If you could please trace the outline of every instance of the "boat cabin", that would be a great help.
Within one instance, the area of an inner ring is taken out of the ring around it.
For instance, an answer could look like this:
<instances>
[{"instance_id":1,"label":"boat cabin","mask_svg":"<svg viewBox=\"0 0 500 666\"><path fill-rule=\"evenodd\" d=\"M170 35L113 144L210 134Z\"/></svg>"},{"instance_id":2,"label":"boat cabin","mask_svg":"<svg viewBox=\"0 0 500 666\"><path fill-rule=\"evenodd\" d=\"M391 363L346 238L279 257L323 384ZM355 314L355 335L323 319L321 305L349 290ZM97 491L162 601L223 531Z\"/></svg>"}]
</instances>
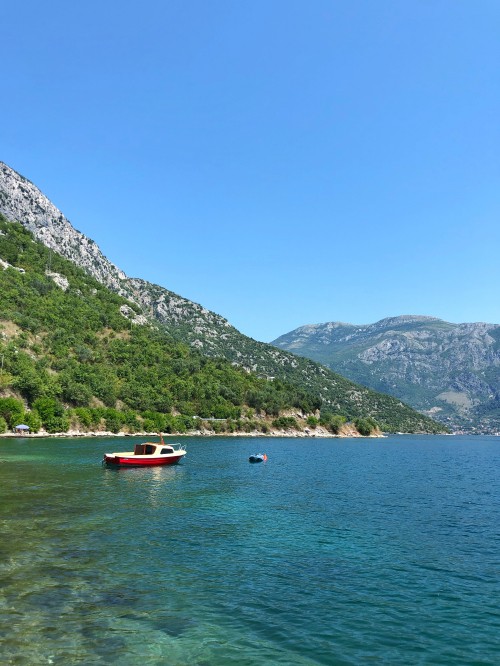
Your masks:
<instances>
[{"instance_id":1,"label":"boat cabin","mask_svg":"<svg viewBox=\"0 0 500 666\"><path fill-rule=\"evenodd\" d=\"M174 453L174 447L163 444L145 443L143 444L136 444L134 448L134 455L149 455L170 454Z\"/></svg>"}]
</instances>

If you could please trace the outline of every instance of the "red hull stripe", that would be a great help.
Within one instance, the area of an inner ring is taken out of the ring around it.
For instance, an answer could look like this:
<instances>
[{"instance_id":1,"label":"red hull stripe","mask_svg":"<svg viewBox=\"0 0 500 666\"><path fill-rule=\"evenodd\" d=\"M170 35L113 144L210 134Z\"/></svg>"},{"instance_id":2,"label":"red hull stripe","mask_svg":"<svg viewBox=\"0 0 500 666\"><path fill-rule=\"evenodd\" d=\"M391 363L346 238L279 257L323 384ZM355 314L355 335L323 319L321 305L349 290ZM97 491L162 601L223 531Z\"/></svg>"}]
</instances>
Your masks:
<instances>
[{"instance_id":1,"label":"red hull stripe","mask_svg":"<svg viewBox=\"0 0 500 666\"><path fill-rule=\"evenodd\" d=\"M128 457L106 456L105 459L106 463L121 465L138 466L153 466L175 464L184 456L180 455L178 456L166 457L147 459L140 459L133 457Z\"/></svg>"}]
</instances>

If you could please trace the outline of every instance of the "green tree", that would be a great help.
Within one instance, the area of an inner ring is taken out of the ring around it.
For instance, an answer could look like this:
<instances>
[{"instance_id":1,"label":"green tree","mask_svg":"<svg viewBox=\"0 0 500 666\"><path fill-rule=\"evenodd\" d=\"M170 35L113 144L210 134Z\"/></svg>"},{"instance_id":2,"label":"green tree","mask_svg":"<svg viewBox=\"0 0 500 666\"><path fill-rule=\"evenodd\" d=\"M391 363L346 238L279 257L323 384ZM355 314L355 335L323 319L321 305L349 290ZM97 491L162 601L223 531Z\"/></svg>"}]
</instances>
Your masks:
<instances>
[{"instance_id":1,"label":"green tree","mask_svg":"<svg viewBox=\"0 0 500 666\"><path fill-rule=\"evenodd\" d=\"M33 407L39 414L46 429L50 432L57 432L63 430L62 426L63 422L62 419L64 415L64 405L54 398L48 397L41 397L34 401ZM56 423L60 424L62 428L56 427ZM55 430L49 430L49 427L54 428L55 426Z\"/></svg>"},{"instance_id":2,"label":"green tree","mask_svg":"<svg viewBox=\"0 0 500 666\"><path fill-rule=\"evenodd\" d=\"M309 415L307 419L307 425L314 429L316 428L319 423L319 419L312 415Z\"/></svg>"},{"instance_id":3,"label":"green tree","mask_svg":"<svg viewBox=\"0 0 500 666\"><path fill-rule=\"evenodd\" d=\"M30 427L30 431L34 433L38 432L42 426L42 420L40 416L36 410L34 410L25 413L23 420L24 423Z\"/></svg>"},{"instance_id":4,"label":"green tree","mask_svg":"<svg viewBox=\"0 0 500 666\"><path fill-rule=\"evenodd\" d=\"M87 428L92 425L92 415L91 411L87 408L81 407L76 407L73 411L77 418L81 427Z\"/></svg>"},{"instance_id":5,"label":"green tree","mask_svg":"<svg viewBox=\"0 0 500 666\"><path fill-rule=\"evenodd\" d=\"M59 416L54 415L48 418L43 424L48 433L68 432L69 426L71 425L67 414L63 414Z\"/></svg>"},{"instance_id":6,"label":"green tree","mask_svg":"<svg viewBox=\"0 0 500 666\"><path fill-rule=\"evenodd\" d=\"M294 417L282 416L277 418L272 421L272 425L276 428L283 429L298 429L298 423Z\"/></svg>"},{"instance_id":7,"label":"green tree","mask_svg":"<svg viewBox=\"0 0 500 666\"><path fill-rule=\"evenodd\" d=\"M16 424L22 423L22 418L24 414L24 404L19 400L12 397L7 397L5 398L0 398L0 415L6 422L9 428L13 428Z\"/></svg>"},{"instance_id":8,"label":"green tree","mask_svg":"<svg viewBox=\"0 0 500 666\"><path fill-rule=\"evenodd\" d=\"M371 419L367 418L356 418L354 421L354 425L357 431L363 436L367 436L371 435L375 428L375 424Z\"/></svg>"}]
</instances>

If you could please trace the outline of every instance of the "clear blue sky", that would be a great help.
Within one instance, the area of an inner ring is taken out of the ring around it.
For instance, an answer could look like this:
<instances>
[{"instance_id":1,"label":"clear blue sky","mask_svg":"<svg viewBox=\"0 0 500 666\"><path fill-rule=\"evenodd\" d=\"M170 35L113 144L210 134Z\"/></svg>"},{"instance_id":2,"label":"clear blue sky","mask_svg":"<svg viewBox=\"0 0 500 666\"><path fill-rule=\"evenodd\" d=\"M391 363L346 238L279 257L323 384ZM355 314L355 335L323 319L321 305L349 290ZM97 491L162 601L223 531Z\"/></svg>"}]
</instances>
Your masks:
<instances>
[{"instance_id":1,"label":"clear blue sky","mask_svg":"<svg viewBox=\"0 0 500 666\"><path fill-rule=\"evenodd\" d=\"M400 314L428 314L454 322L481 321L500 323L500 3L496 0L161 0L81 2L30 0L3 5L0 158L38 185L79 230L96 241L108 258L129 274L156 282L223 315L245 334L266 342L302 324L337 320L361 324Z\"/></svg>"}]
</instances>

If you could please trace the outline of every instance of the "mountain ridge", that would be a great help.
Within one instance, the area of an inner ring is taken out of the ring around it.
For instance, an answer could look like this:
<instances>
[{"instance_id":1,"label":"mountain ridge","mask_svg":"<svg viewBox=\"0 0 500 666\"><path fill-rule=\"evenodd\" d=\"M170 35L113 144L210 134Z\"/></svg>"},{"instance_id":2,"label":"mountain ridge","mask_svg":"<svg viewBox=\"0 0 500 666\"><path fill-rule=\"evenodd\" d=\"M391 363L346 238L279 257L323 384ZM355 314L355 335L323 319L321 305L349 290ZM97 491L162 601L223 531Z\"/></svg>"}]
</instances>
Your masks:
<instances>
[{"instance_id":1,"label":"mountain ridge","mask_svg":"<svg viewBox=\"0 0 500 666\"><path fill-rule=\"evenodd\" d=\"M480 322L454 324L438 318L420 315L402 315L397 317L388 317L372 324L356 325L333 322L302 326L281 336L271 343L276 346L320 362L355 381L398 397L418 410L431 415L454 429L495 432L500 428L500 325Z\"/></svg>"}]
</instances>

